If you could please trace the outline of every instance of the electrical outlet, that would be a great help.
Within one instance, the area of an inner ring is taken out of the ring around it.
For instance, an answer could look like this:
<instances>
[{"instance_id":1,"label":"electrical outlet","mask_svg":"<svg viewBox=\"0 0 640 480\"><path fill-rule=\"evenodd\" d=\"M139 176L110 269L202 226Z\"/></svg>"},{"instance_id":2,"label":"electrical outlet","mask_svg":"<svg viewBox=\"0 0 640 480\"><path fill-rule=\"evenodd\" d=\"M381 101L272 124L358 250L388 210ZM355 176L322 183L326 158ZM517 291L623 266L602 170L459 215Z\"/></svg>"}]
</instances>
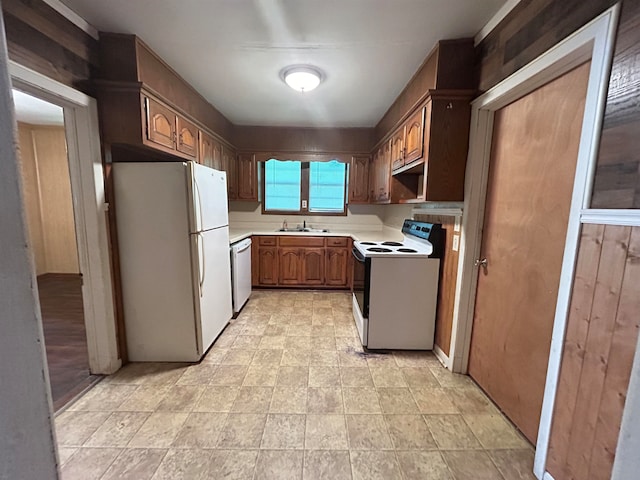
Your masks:
<instances>
[{"instance_id":1,"label":"electrical outlet","mask_svg":"<svg viewBox=\"0 0 640 480\"><path fill-rule=\"evenodd\" d=\"M458 251L459 249L459 240L460 236L458 235L454 235L453 237L453 241L452 250L454 251Z\"/></svg>"},{"instance_id":2,"label":"electrical outlet","mask_svg":"<svg viewBox=\"0 0 640 480\"><path fill-rule=\"evenodd\" d=\"M307 208L307 200L302 200L302 208L305 209Z\"/></svg>"}]
</instances>

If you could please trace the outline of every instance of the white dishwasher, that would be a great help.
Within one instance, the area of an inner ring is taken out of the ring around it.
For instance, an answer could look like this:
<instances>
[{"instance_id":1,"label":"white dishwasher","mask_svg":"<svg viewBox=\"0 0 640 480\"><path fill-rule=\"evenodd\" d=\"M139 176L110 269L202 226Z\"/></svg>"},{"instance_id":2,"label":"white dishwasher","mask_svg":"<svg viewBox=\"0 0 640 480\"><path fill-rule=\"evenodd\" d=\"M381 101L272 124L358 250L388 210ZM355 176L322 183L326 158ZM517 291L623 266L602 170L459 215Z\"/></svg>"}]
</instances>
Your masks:
<instances>
[{"instance_id":1,"label":"white dishwasher","mask_svg":"<svg viewBox=\"0 0 640 480\"><path fill-rule=\"evenodd\" d=\"M251 292L251 247L252 243L250 237L232 245L231 246L232 289L233 306L234 316L240 311L250 296Z\"/></svg>"}]
</instances>

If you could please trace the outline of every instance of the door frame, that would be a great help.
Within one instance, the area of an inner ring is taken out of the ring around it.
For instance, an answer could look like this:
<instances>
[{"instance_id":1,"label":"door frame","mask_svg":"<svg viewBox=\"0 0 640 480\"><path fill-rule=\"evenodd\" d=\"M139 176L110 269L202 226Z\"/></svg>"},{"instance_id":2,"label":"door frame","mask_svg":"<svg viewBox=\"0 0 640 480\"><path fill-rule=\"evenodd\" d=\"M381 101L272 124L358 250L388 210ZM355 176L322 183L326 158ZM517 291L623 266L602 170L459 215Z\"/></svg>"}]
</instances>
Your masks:
<instances>
[{"instance_id":1,"label":"door frame","mask_svg":"<svg viewBox=\"0 0 640 480\"><path fill-rule=\"evenodd\" d=\"M466 174L464 210L454 313L454 321L448 366L455 372L467 373L477 286L477 269L473 261L480 256L491 149L494 112L589 60L591 64L567 232L553 328L549 361L533 471L539 479L548 478L545 468L554 405L561 360L581 225L581 213L589 206L606 100L620 6L616 4L565 39L472 102L470 145Z\"/></svg>"},{"instance_id":2,"label":"door frame","mask_svg":"<svg viewBox=\"0 0 640 480\"><path fill-rule=\"evenodd\" d=\"M105 185L100 143L97 108L96 100L72 88L9 60L9 71L13 87L62 107L64 111L65 131L79 264L82 275L82 293L90 372L94 374L112 374L120 368L121 362L118 352L112 277L107 226L107 215L108 205L105 201Z\"/></svg>"}]
</instances>

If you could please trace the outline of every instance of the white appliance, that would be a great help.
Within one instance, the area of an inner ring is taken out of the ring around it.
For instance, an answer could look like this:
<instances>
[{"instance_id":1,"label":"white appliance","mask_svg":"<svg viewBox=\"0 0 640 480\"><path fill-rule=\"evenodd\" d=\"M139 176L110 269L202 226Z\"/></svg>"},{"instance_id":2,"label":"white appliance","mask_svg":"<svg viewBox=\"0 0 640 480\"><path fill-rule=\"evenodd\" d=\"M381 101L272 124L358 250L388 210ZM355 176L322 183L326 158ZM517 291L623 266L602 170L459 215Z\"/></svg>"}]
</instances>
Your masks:
<instances>
[{"instance_id":1,"label":"white appliance","mask_svg":"<svg viewBox=\"0 0 640 480\"><path fill-rule=\"evenodd\" d=\"M191 162L113 163L113 172L116 215L128 356L131 361L199 361L232 317L228 221L228 203L225 173Z\"/></svg>"},{"instance_id":2,"label":"white appliance","mask_svg":"<svg viewBox=\"0 0 640 480\"><path fill-rule=\"evenodd\" d=\"M235 316L240 311L251 295L251 248L252 242L250 237L239 242L235 243L231 246L232 285L233 311Z\"/></svg>"},{"instance_id":3,"label":"white appliance","mask_svg":"<svg viewBox=\"0 0 640 480\"><path fill-rule=\"evenodd\" d=\"M405 220L402 230L404 237L403 242L354 242L353 253L353 315L362 345L368 349L433 350L440 263L443 241L441 225Z\"/></svg>"}]
</instances>

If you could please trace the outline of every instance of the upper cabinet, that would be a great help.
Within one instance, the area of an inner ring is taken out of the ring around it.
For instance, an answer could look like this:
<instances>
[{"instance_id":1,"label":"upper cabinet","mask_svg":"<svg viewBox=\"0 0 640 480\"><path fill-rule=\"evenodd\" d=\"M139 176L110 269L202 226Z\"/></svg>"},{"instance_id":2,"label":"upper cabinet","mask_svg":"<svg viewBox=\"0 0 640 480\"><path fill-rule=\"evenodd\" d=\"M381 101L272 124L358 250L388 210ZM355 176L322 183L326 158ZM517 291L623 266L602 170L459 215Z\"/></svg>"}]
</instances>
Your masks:
<instances>
[{"instance_id":1,"label":"upper cabinet","mask_svg":"<svg viewBox=\"0 0 640 480\"><path fill-rule=\"evenodd\" d=\"M156 101L149 98L145 98L146 120L146 137L149 141L170 149L174 149L175 145L176 119L176 114L168 108Z\"/></svg>"},{"instance_id":2,"label":"upper cabinet","mask_svg":"<svg viewBox=\"0 0 640 480\"><path fill-rule=\"evenodd\" d=\"M363 203L368 203L369 199L369 180L370 160L370 156L352 156L349 167L349 194L348 201L350 204Z\"/></svg>"},{"instance_id":3,"label":"upper cabinet","mask_svg":"<svg viewBox=\"0 0 640 480\"><path fill-rule=\"evenodd\" d=\"M407 165L423 157L424 145L424 133L425 113L426 107L424 107L415 112L407 121L403 127L404 133L403 165Z\"/></svg>"},{"instance_id":4,"label":"upper cabinet","mask_svg":"<svg viewBox=\"0 0 640 480\"><path fill-rule=\"evenodd\" d=\"M247 201L258 201L258 170L255 155L251 154L243 153L238 155L237 160L237 199Z\"/></svg>"},{"instance_id":5,"label":"upper cabinet","mask_svg":"<svg viewBox=\"0 0 640 480\"><path fill-rule=\"evenodd\" d=\"M194 124L179 116L177 116L177 130L176 149L180 152L197 159L198 151L198 129Z\"/></svg>"},{"instance_id":6,"label":"upper cabinet","mask_svg":"<svg viewBox=\"0 0 640 480\"><path fill-rule=\"evenodd\" d=\"M222 158L223 170L227 173L228 196L229 200L234 200L238 197L237 193L238 189L237 184L238 184L237 167L237 156L235 151L227 147L223 147L222 154Z\"/></svg>"}]
</instances>

